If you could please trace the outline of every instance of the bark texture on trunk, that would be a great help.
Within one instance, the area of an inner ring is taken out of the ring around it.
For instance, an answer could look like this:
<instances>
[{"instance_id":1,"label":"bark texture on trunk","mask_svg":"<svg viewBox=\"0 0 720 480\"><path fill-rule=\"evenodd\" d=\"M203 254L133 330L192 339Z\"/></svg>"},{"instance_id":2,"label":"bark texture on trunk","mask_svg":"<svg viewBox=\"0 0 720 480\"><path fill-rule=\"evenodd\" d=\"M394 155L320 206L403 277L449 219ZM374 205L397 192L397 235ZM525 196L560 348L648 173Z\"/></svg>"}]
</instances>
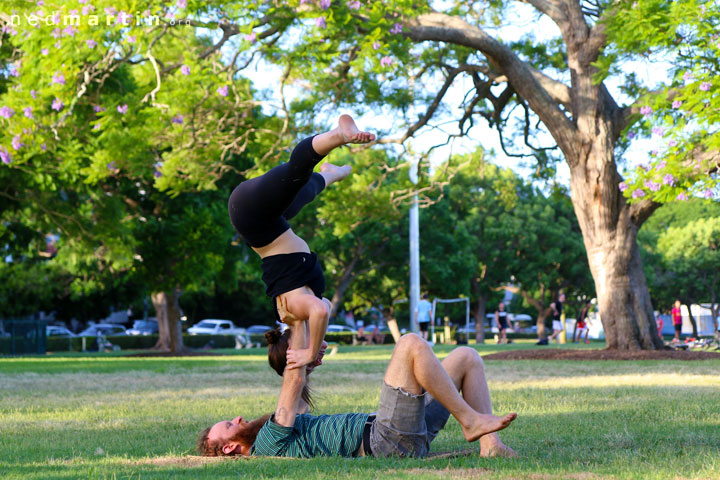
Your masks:
<instances>
[{"instance_id":1,"label":"bark texture on trunk","mask_svg":"<svg viewBox=\"0 0 720 480\"><path fill-rule=\"evenodd\" d=\"M484 331L486 311L486 304L487 300L485 295L478 295L475 310L474 308L475 330L476 342L479 344L483 344L485 340L485 335Z\"/></svg>"},{"instance_id":2,"label":"bark texture on trunk","mask_svg":"<svg viewBox=\"0 0 720 480\"><path fill-rule=\"evenodd\" d=\"M436 41L466 46L484 55L487 60L488 79L498 82L499 74L537 115L556 141L570 169L572 201L582 232L595 285L608 348L627 349L654 349L664 347L656 331L652 307L636 243L637 230L659 205L649 200L643 200L629 206L618 187L622 179L618 173L614 147L624 129L634 122L639 104L620 108L603 84L596 82L597 68L593 65L606 45L605 25L601 20L589 26L582 8L582 2L568 2L564 0L544 0L528 2L558 26L566 47L570 86L551 78L519 57L510 47L494 38L481 28L455 16L437 12L422 14L407 22L406 36L415 42ZM473 66L462 64L455 69L472 71ZM544 326L538 317L538 335L544 334Z\"/></svg>"},{"instance_id":3,"label":"bark texture on trunk","mask_svg":"<svg viewBox=\"0 0 720 480\"><path fill-rule=\"evenodd\" d=\"M183 343L182 334L180 307L179 305L180 289L167 292L161 291L152 293L151 297L156 313L158 321L159 335L158 341L154 348L159 350L168 351L172 353L182 353L187 351Z\"/></svg>"},{"instance_id":4,"label":"bark texture on trunk","mask_svg":"<svg viewBox=\"0 0 720 480\"><path fill-rule=\"evenodd\" d=\"M396 344L402 335L399 329L394 313L394 307L387 307L383 309L383 314L385 317L390 331L394 340Z\"/></svg>"}]
</instances>

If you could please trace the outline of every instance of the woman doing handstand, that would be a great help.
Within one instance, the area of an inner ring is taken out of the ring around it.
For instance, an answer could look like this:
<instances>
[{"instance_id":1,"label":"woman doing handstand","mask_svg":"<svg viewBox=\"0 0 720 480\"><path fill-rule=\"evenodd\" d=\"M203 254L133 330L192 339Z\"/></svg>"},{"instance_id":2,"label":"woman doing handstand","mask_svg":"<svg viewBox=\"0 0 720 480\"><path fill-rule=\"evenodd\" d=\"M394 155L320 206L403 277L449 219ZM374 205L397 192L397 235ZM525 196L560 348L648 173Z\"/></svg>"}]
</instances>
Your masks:
<instances>
[{"instance_id":1,"label":"woman doing handstand","mask_svg":"<svg viewBox=\"0 0 720 480\"><path fill-rule=\"evenodd\" d=\"M331 306L330 301L322 297L325 281L316 254L311 252L306 242L293 232L287 221L296 215L304 205L310 202L327 186L348 176L352 170L350 166L337 166L327 163L322 166L320 173L314 173L313 168L336 147L352 143L369 143L375 139L375 135L360 131L350 115L341 115L336 129L302 140L294 149L288 162L275 167L263 175L243 182L234 189L229 200L229 212L232 223L236 230L262 259L263 279L266 285L266 294L270 297L281 321L289 325L306 320L310 331L308 348L300 350L287 350L287 368L298 368L309 364L317 358L326 330Z\"/></svg>"}]
</instances>

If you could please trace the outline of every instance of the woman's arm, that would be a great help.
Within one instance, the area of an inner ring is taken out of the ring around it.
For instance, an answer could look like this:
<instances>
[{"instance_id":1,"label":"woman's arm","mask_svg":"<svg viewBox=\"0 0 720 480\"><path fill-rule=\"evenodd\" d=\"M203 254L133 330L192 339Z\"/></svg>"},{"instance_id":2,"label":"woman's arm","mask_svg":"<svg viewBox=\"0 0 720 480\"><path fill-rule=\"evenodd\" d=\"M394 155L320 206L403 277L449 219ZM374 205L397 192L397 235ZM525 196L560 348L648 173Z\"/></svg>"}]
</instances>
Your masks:
<instances>
[{"instance_id":1,"label":"woman's arm","mask_svg":"<svg viewBox=\"0 0 720 480\"><path fill-rule=\"evenodd\" d=\"M287 427L293 427L297 415L300 411L303 403L307 406L301 399L301 394L306 381L306 369L299 368L291 369L286 366L283 376L283 382L275 413L274 422L279 425ZM290 348L297 349L302 349L306 347L307 339L304 322L299 322L290 327L292 331L290 338Z\"/></svg>"}]
</instances>

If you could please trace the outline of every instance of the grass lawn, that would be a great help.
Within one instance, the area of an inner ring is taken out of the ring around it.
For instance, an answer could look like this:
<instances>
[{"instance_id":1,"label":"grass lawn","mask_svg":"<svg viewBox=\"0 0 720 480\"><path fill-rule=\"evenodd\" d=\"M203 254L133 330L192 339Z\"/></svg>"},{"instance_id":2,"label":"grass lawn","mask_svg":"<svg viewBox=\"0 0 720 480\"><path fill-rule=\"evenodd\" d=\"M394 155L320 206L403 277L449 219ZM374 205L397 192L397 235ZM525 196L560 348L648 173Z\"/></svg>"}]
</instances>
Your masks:
<instances>
[{"instance_id":1,"label":"grass lawn","mask_svg":"<svg viewBox=\"0 0 720 480\"><path fill-rule=\"evenodd\" d=\"M241 414L248 419L273 411L281 379L268 368L264 350L252 349L226 352L228 356L177 358L130 358L107 354L0 358L0 478L5 479L297 478L414 479L476 478L579 479L606 478L720 478L720 360L692 362L672 361L637 361L633 362L487 361L486 365L495 413L518 412L519 418L500 437L519 453L521 459L484 459L475 455L421 460L359 458L199 460L193 456L196 433L209 424ZM375 410L382 376L392 347L345 347L311 375L319 414ZM433 452L468 448L457 423L453 419L433 444ZM472 346L484 354L512 348L534 348L530 342L504 346L486 345ZM452 348L440 345L434 349L442 358Z\"/></svg>"}]
</instances>

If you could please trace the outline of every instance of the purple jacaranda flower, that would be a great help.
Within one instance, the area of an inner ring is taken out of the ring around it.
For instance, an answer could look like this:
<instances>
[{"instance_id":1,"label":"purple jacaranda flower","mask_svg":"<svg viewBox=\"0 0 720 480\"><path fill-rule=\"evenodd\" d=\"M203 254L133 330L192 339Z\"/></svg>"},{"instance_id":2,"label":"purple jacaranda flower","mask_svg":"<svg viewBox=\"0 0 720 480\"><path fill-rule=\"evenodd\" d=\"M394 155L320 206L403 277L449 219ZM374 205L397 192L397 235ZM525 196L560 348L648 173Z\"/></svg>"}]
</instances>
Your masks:
<instances>
[{"instance_id":1,"label":"purple jacaranda flower","mask_svg":"<svg viewBox=\"0 0 720 480\"><path fill-rule=\"evenodd\" d=\"M52 17L52 23L55 25L59 25L61 21L61 16L59 12L56 12Z\"/></svg>"},{"instance_id":2,"label":"purple jacaranda flower","mask_svg":"<svg viewBox=\"0 0 720 480\"><path fill-rule=\"evenodd\" d=\"M163 165L163 162L156 162L154 165L155 170L154 172L154 176L157 178L161 177L163 173L159 172Z\"/></svg>"},{"instance_id":3,"label":"purple jacaranda flower","mask_svg":"<svg viewBox=\"0 0 720 480\"><path fill-rule=\"evenodd\" d=\"M686 192L681 192L676 198L677 200L684 201L688 199Z\"/></svg>"},{"instance_id":4,"label":"purple jacaranda flower","mask_svg":"<svg viewBox=\"0 0 720 480\"><path fill-rule=\"evenodd\" d=\"M632 198L638 198L643 197L645 196L645 192L639 188L632 193Z\"/></svg>"},{"instance_id":5,"label":"purple jacaranda flower","mask_svg":"<svg viewBox=\"0 0 720 480\"><path fill-rule=\"evenodd\" d=\"M162 173L161 172L156 170L157 171L153 171L155 172L153 173L156 178L160 178L162 175Z\"/></svg>"},{"instance_id":6,"label":"purple jacaranda flower","mask_svg":"<svg viewBox=\"0 0 720 480\"><path fill-rule=\"evenodd\" d=\"M315 23L316 27L321 28L326 28L326 21L324 17L319 17L315 19Z\"/></svg>"},{"instance_id":7,"label":"purple jacaranda flower","mask_svg":"<svg viewBox=\"0 0 720 480\"><path fill-rule=\"evenodd\" d=\"M86 4L88 0L78 0L78 3L82 4Z\"/></svg>"},{"instance_id":8,"label":"purple jacaranda flower","mask_svg":"<svg viewBox=\"0 0 720 480\"><path fill-rule=\"evenodd\" d=\"M675 140L673 139L669 141L668 144L669 147L673 147L677 146L678 142Z\"/></svg>"},{"instance_id":9,"label":"purple jacaranda flower","mask_svg":"<svg viewBox=\"0 0 720 480\"><path fill-rule=\"evenodd\" d=\"M43 6L44 4L44 0L37 0L36 4L38 5L36 6ZM81 3L85 3L83 2L81 1Z\"/></svg>"},{"instance_id":10,"label":"purple jacaranda flower","mask_svg":"<svg viewBox=\"0 0 720 480\"><path fill-rule=\"evenodd\" d=\"M105 108L99 105L95 105L93 108L94 112L98 113L106 110Z\"/></svg>"},{"instance_id":11,"label":"purple jacaranda flower","mask_svg":"<svg viewBox=\"0 0 720 480\"><path fill-rule=\"evenodd\" d=\"M646 117L651 115L653 111L653 109L649 106L644 106L640 108L640 113Z\"/></svg>"},{"instance_id":12,"label":"purple jacaranda flower","mask_svg":"<svg viewBox=\"0 0 720 480\"><path fill-rule=\"evenodd\" d=\"M651 157L652 156L657 156L659 152L657 149L655 149L650 152Z\"/></svg>"},{"instance_id":13,"label":"purple jacaranda flower","mask_svg":"<svg viewBox=\"0 0 720 480\"><path fill-rule=\"evenodd\" d=\"M395 34L401 33L403 31L403 27L402 26L400 23L394 23L394 24L390 30L390 33Z\"/></svg>"},{"instance_id":14,"label":"purple jacaranda flower","mask_svg":"<svg viewBox=\"0 0 720 480\"><path fill-rule=\"evenodd\" d=\"M390 66L393 62L392 58L388 56L386 56L381 59L380 64L383 66Z\"/></svg>"},{"instance_id":15,"label":"purple jacaranda flower","mask_svg":"<svg viewBox=\"0 0 720 480\"><path fill-rule=\"evenodd\" d=\"M117 167L115 161L110 161L112 162L107 163L107 169L111 171L113 171L117 170Z\"/></svg>"},{"instance_id":16,"label":"purple jacaranda flower","mask_svg":"<svg viewBox=\"0 0 720 480\"><path fill-rule=\"evenodd\" d=\"M709 82L702 82L699 87L700 90L703 91L709 91L711 86L711 83Z\"/></svg>"},{"instance_id":17,"label":"purple jacaranda flower","mask_svg":"<svg viewBox=\"0 0 720 480\"><path fill-rule=\"evenodd\" d=\"M180 69L181 73L186 76L191 74L191 72L190 68L186 65L182 65L182 66Z\"/></svg>"},{"instance_id":18,"label":"purple jacaranda flower","mask_svg":"<svg viewBox=\"0 0 720 480\"><path fill-rule=\"evenodd\" d=\"M676 100L672 102L672 107L673 109L677 109L681 107L682 105L682 101Z\"/></svg>"},{"instance_id":19,"label":"purple jacaranda flower","mask_svg":"<svg viewBox=\"0 0 720 480\"><path fill-rule=\"evenodd\" d=\"M710 199L714 197L714 192L709 188L703 192L703 197L706 199Z\"/></svg>"},{"instance_id":20,"label":"purple jacaranda flower","mask_svg":"<svg viewBox=\"0 0 720 480\"><path fill-rule=\"evenodd\" d=\"M628 189L628 184L627 186L626 182L622 182L619 184L619 188L622 193Z\"/></svg>"},{"instance_id":21,"label":"purple jacaranda flower","mask_svg":"<svg viewBox=\"0 0 720 480\"><path fill-rule=\"evenodd\" d=\"M69 11L69 13L71 16L75 16L79 13L77 9L73 9Z\"/></svg>"},{"instance_id":22,"label":"purple jacaranda flower","mask_svg":"<svg viewBox=\"0 0 720 480\"><path fill-rule=\"evenodd\" d=\"M645 185L649 190L654 192L659 190L661 186L659 183L651 181L650 182L649 180L645 182Z\"/></svg>"},{"instance_id":23,"label":"purple jacaranda flower","mask_svg":"<svg viewBox=\"0 0 720 480\"><path fill-rule=\"evenodd\" d=\"M33 119L33 111L32 107L25 107L23 110L24 115L28 118Z\"/></svg>"},{"instance_id":24,"label":"purple jacaranda flower","mask_svg":"<svg viewBox=\"0 0 720 480\"><path fill-rule=\"evenodd\" d=\"M78 31L74 26L70 25L63 29L63 36L67 36L74 37L75 33Z\"/></svg>"},{"instance_id":25,"label":"purple jacaranda flower","mask_svg":"<svg viewBox=\"0 0 720 480\"><path fill-rule=\"evenodd\" d=\"M104 10L106 15L116 15L118 11L116 7L112 6L110 7L106 7Z\"/></svg>"},{"instance_id":26,"label":"purple jacaranda flower","mask_svg":"<svg viewBox=\"0 0 720 480\"><path fill-rule=\"evenodd\" d=\"M376 50L380 49L381 47L381 43L377 41L376 40L373 44L373 49Z\"/></svg>"},{"instance_id":27,"label":"purple jacaranda flower","mask_svg":"<svg viewBox=\"0 0 720 480\"><path fill-rule=\"evenodd\" d=\"M187 0L177 0L176 6L180 9L183 9L187 7Z\"/></svg>"},{"instance_id":28,"label":"purple jacaranda flower","mask_svg":"<svg viewBox=\"0 0 720 480\"><path fill-rule=\"evenodd\" d=\"M633 131L629 131L627 134L627 138L629 139L633 139L636 135L637 134Z\"/></svg>"},{"instance_id":29,"label":"purple jacaranda flower","mask_svg":"<svg viewBox=\"0 0 720 480\"><path fill-rule=\"evenodd\" d=\"M9 119L14 116L15 112L13 109L7 106L4 106L0 108L0 117L4 118Z\"/></svg>"},{"instance_id":30,"label":"purple jacaranda flower","mask_svg":"<svg viewBox=\"0 0 720 480\"><path fill-rule=\"evenodd\" d=\"M0 147L0 158L4 164L9 164L12 162L12 158L10 153L4 148L6 147Z\"/></svg>"},{"instance_id":31,"label":"purple jacaranda flower","mask_svg":"<svg viewBox=\"0 0 720 480\"><path fill-rule=\"evenodd\" d=\"M43 48L42 50L41 48L41 54L44 56L48 55L49 51L47 48Z\"/></svg>"},{"instance_id":32,"label":"purple jacaranda flower","mask_svg":"<svg viewBox=\"0 0 720 480\"><path fill-rule=\"evenodd\" d=\"M62 31L60 28L56 28L52 30L51 35L52 37L57 39L61 37L62 35Z\"/></svg>"},{"instance_id":33,"label":"purple jacaranda flower","mask_svg":"<svg viewBox=\"0 0 720 480\"><path fill-rule=\"evenodd\" d=\"M221 96L223 97L227 97L228 96L229 88L227 85L223 85L217 89L217 93Z\"/></svg>"},{"instance_id":34,"label":"purple jacaranda flower","mask_svg":"<svg viewBox=\"0 0 720 480\"><path fill-rule=\"evenodd\" d=\"M172 123L178 124L182 124L184 123L184 119L183 115L179 114L172 118Z\"/></svg>"},{"instance_id":35,"label":"purple jacaranda flower","mask_svg":"<svg viewBox=\"0 0 720 480\"><path fill-rule=\"evenodd\" d=\"M663 182L665 185L674 186L676 181L675 177L671 174L667 174L663 176Z\"/></svg>"},{"instance_id":36,"label":"purple jacaranda flower","mask_svg":"<svg viewBox=\"0 0 720 480\"><path fill-rule=\"evenodd\" d=\"M47 150L47 146L46 143L42 143L41 145L41 149L42 151L46 151Z\"/></svg>"},{"instance_id":37,"label":"purple jacaranda flower","mask_svg":"<svg viewBox=\"0 0 720 480\"><path fill-rule=\"evenodd\" d=\"M658 170L658 171L663 169L667 166L667 162L664 160L663 160L657 164L655 168Z\"/></svg>"},{"instance_id":38,"label":"purple jacaranda flower","mask_svg":"<svg viewBox=\"0 0 720 480\"><path fill-rule=\"evenodd\" d=\"M86 5L81 9L81 13L84 15L87 15L95 11L95 7L92 5Z\"/></svg>"},{"instance_id":39,"label":"purple jacaranda flower","mask_svg":"<svg viewBox=\"0 0 720 480\"><path fill-rule=\"evenodd\" d=\"M310 0L300 0L300 5L302 5L306 4L310 2Z\"/></svg>"},{"instance_id":40,"label":"purple jacaranda flower","mask_svg":"<svg viewBox=\"0 0 720 480\"><path fill-rule=\"evenodd\" d=\"M169 20L175 20L176 17L174 13L170 12L168 12L167 14L166 12L165 18Z\"/></svg>"},{"instance_id":41,"label":"purple jacaranda flower","mask_svg":"<svg viewBox=\"0 0 720 480\"><path fill-rule=\"evenodd\" d=\"M89 48L94 48L96 45L97 47L97 42L93 39L88 39L87 38L86 43Z\"/></svg>"},{"instance_id":42,"label":"purple jacaranda flower","mask_svg":"<svg viewBox=\"0 0 720 480\"><path fill-rule=\"evenodd\" d=\"M254 32L249 33L251 34L247 34L244 36L244 40L251 42L249 43L254 43L256 40L256 33Z\"/></svg>"},{"instance_id":43,"label":"purple jacaranda flower","mask_svg":"<svg viewBox=\"0 0 720 480\"><path fill-rule=\"evenodd\" d=\"M93 126L93 130L96 131L101 129L101 125L100 124L96 124Z\"/></svg>"},{"instance_id":44,"label":"purple jacaranda flower","mask_svg":"<svg viewBox=\"0 0 720 480\"><path fill-rule=\"evenodd\" d=\"M653 135L663 136L664 134L664 129L663 127L655 126L654 128L653 126L651 130Z\"/></svg>"},{"instance_id":45,"label":"purple jacaranda flower","mask_svg":"<svg viewBox=\"0 0 720 480\"><path fill-rule=\"evenodd\" d=\"M700 6L700 10L702 14L705 14L706 12L706 7L704 4Z\"/></svg>"},{"instance_id":46,"label":"purple jacaranda flower","mask_svg":"<svg viewBox=\"0 0 720 480\"><path fill-rule=\"evenodd\" d=\"M693 79L693 76L691 72L685 72L683 76L683 80L687 82Z\"/></svg>"},{"instance_id":47,"label":"purple jacaranda flower","mask_svg":"<svg viewBox=\"0 0 720 480\"><path fill-rule=\"evenodd\" d=\"M127 38L127 42L131 44L137 43L136 42L136 37L133 35L129 35Z\"/></svg>"},{"instance_id":48,"label":"purple jacaranda flower","mask_svg":"<svg viewBox=\"0 0 720 480\"><path fill-rule=\"evenodd\" d=\"M63 44L59 41L54 44L54 45L56 49L60 49L62 45Z\"/></svg>"},{"instance_id":49,"label":"purple jacaranda flower","mask_svg":"<svg viewBox=\"0 0 720 480\"><path fill-rule=\"evenodd\" d=\"M14 77L18 77L19 76L19 72L15 66L13 65L9 65L8 69L9 71L9 75Z\"/></svg>"},{"instance_id":50,"label":"purple jacaranda flower","mask_svg":"<svg viewBox=\"0 0 720 480\"><path fill-rule=\"evenodd\" d=\"M51 107L53 109L59 112L61 110L64 108L64 104L61 99L60 99L56 97L53 101Z\"/></svg>"},{"instance_id":51,"label":"purple jacaranda flower","mask_svg":"<svg viewBox=\"0 0 720 480\"><path fill-rule=\"evenodd\" d=\"M36 99L37 93L35 90L31 90L31 92L30 93L33 99Z\"/></svg>"},{"instance_id":52,"label":"purple jacaranda flower","mask_svg":"<svg viewBox=\"0 0 720 480\"><path fill-rule=\"evenodd\" d=\"M12 141L12 145L13 149L17 151L25 145L21 142L21 138L20 135L15 135Z\"/></svg>"},{"instance_id":53,"label":"purple jacaranda flower","mask_svg":"<svg viewBox=\"0 0 720 480\"><path fill-rule=\"evenodd\" d=\"M359 0L355 0L347 3L348 8L349 8L352 10L358 10L361 8L361 4Z\"/></svg>"},{"instance_id":54,"label":"purple jacaranda flower","mask_svg":"<svg viewBox=\"0 0 720 480\"><path fill-rule=\"evenodd\" d=\"M52 79L52 84L56 84L65 85L66 81L65 80L64 74L56 71L53 76Z\"/></svg>"},{"instance_id":55,"label":"purple jacaranda flower","mask_svg":"<svg viewBox=\"0 0 720 480\"><path fill-rule=\"evenodd\" d=\"M331 3L331 0L321 0L320 3L320 5L321 9L326 10L330 7Z\"/></svg>"},{"instance_id":56,"label":"purple jacaranda flower","mask_svg":"<svg viewBox=\"0 0 720 480\"><path fill-rule=\"evenodd\" d=\"M126 114L128 110L128 105L126 104L122 104L124 105L118 105L117 107L117 111L121 114Z\"/></svg>"}]
</instances>

